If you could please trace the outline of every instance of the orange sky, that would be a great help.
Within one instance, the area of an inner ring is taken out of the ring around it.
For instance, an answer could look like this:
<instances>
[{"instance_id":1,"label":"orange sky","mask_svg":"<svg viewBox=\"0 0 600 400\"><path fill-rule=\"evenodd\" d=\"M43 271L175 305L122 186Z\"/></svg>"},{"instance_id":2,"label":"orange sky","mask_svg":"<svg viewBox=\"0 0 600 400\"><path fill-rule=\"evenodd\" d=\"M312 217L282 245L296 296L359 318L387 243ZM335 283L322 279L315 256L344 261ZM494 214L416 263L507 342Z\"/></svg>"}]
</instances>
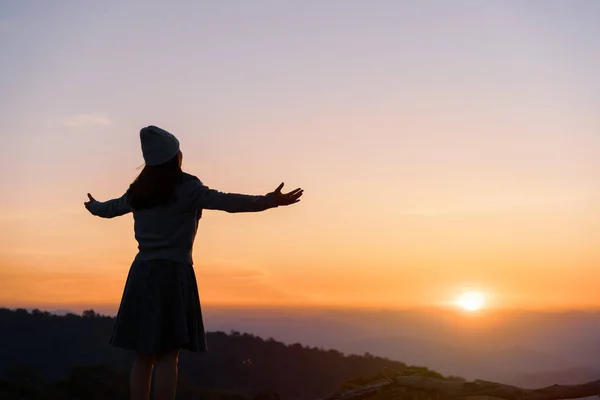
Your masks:
<instances>
[{"instance_id":1,"label":"orange sky","mask_svg":"<svg viewBox=\"0 0 600 400\"><path fill-rule=\"evenodd\" d=\"M396 213L382 200L380 210L356 211L353 218L347 218L333 205L318 201L318 190L307 185L307 197L295 207L250 215L230 215L212 211L204 214L194 253L201 295L205 304L274 304L400 307L436 304L453 298L464 288L480 289L493 294L492 305L514 307L587 307L600 305L596 284L600 276L597 266L600 246L593 234L600 221L593 209L559 213L555 210L500 211L496 213L439 214L404 216ZM0 305L33 305L105 304L118 302L130 262L135 253L131 216L110 220L94 219L81 207L70 212L20 217L15 213L3 219L0 291Z\"/></svg>"},{"instance_id":2,"label":"orange sky","mask_svg":"<svg viewBox=\"0 0 600 400\"><path fill-rule=\"evenodd\" d=\"M491 306L525 308L600 307L600 237L600 190L599 61L591 50L599 47L596 3L549 7L519 2L491 1L479 4L440 3L436 13L421 3L390 2L374 8L363 2L348 2L343 10L331 3L242 6L235 11L217 3L200 11L197 4L163 8L157 5L141 9L119 3L81 6L0 6L0 45L10 62L0 66L0 160L2 191L0 195L0 306L68 307L75 304L117 304L135 251L131 215L110 221L91 217L82 206L89 191L100 201L122 195L142 162L138 134L139 128L153 123L170 130L181 140L185 170L199 176L207 185L227 192L266 193L285 180L287 189L303 186L306 194L297 206L244 216L206 211L193 252L203 304L251 305L256 304L373 307L407 307L445 304L467 288L489 292ZM154 29L170 20L170 29Z\"/></svg>"}]
</instances>

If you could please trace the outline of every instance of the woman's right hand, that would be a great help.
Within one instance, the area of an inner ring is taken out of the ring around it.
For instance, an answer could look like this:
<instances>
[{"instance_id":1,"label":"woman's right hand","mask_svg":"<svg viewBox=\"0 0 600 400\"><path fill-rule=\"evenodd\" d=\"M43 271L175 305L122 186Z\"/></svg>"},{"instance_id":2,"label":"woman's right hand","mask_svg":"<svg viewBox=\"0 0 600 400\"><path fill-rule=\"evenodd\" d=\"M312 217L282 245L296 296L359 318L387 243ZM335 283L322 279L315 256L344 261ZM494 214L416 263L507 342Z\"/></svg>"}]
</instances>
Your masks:
<instances>
[{"instance_id":1,"label":"woman's right hand","mask_svg":"<svg viewBox=\"0 0 600 400\"><path fill-rule=\"evenodd\" d=\"M89 201L85 202L84 201L84 205L89 212L90 208L90 207L93 202L97 202L96 201L89 192L87 194Z\"/></svg>"},{"instance_id":2,"label":"woman's right hand","mask_svg":"<svg viewBox=\"0 0 600 400\"><path fill-rule=\"evenodd\" d=\"M301 197L303 193L303 189L298 188L288 193L282 193L281 190L285 183L281 183L273 192L268 194L275 197L275 199L277 206L285 206L293 204L299 202Z\"/></svg>"}]
</instances>

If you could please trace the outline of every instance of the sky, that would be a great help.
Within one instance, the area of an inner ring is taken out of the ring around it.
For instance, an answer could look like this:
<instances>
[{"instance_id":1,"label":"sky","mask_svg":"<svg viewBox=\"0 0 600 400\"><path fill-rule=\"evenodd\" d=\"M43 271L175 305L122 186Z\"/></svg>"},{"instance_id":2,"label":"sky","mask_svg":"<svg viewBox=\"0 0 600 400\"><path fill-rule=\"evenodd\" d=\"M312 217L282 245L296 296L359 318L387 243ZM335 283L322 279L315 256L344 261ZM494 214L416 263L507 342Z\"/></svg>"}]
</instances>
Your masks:
<instances>
[{"instance_id":1,"label":"sky","mask_svg":"<svg viewBox=\"0 0 600 400\"><path fill-rule=\"evenodd\" d=\"M252 214L204 213L194 249L195 266L202 304L214 306L417 307L445 304L467 289L486 292L491 307L548 309L600 307L600 212L600 119L600 3L592 0L476 1L276 1L64 2L4 1L0 8L0 306L75 307L118 305L129 267L136 252L131 215L110 220L92 217L83 206L88 191L101 201L122 195L143 164L138 129L153 123L177 135L184 154L184 169L213 188L228 192L264 194L285 182L284 190L301 187L306 191L299 205Z\"/></svg>"}]
</instances>

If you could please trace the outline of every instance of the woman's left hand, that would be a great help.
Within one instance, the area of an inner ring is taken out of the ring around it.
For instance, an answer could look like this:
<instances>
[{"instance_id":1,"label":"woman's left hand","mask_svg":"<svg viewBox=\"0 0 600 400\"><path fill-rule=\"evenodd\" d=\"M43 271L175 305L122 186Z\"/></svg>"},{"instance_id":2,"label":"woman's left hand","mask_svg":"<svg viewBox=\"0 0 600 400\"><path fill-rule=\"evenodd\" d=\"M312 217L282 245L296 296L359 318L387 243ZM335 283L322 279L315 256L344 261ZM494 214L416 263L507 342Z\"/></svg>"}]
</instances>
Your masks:
<instances>
[{"instance_id":1,"label":"woman's left hand","mask_svg":"<svg viewBox=\"0 0 600 400\"><path fill-rule=\"evenodd\" d=\"M285 184L282 183L270 194L275 196L276 204L279 206L287 206L299 202L301 197L303 193L303 189L298 188L288 193L282 193L281 190Z\"/></svg>"}]
</instances>

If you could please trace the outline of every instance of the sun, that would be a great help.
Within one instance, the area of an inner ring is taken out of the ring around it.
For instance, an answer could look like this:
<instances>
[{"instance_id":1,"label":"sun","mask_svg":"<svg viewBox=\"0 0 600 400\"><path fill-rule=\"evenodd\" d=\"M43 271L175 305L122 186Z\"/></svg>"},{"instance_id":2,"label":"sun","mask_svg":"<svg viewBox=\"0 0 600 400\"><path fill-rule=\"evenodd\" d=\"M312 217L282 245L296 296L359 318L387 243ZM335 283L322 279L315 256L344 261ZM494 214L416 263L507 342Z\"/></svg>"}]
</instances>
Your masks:
<instances>
[{"instance_id":1,"label":"sun","mask_svg":"<svg viewBox=\"0 0 600 400\"><path fill-rule=\"evenodd\" d=\"M484 293L476 291L469 291L460 295L457 300L456 305L466 311L473 312L480 310L484 308L486 304L486 297Z\"/></svg>"}]
</instances>

